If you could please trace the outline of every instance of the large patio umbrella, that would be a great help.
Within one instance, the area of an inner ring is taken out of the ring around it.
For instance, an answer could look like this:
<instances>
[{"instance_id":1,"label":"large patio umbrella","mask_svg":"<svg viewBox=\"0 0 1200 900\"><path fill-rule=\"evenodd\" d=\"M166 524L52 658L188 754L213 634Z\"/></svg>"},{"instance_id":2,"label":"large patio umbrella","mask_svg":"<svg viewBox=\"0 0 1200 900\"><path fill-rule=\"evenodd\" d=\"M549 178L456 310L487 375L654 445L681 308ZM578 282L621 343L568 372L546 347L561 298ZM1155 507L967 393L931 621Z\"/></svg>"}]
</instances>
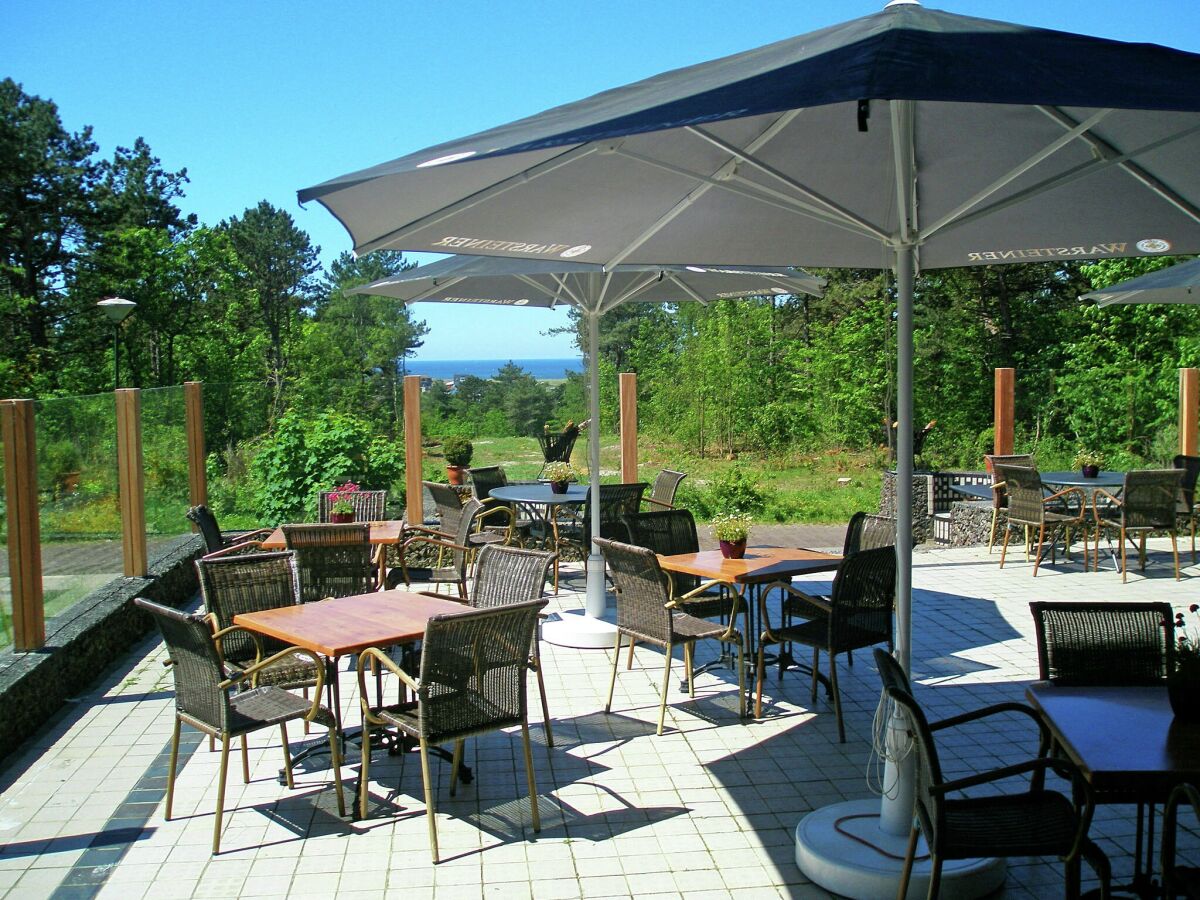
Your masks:
<instances>
[{"instance_id":1,"label":"large patio umbrella","mask_svg":"<svg viewBox=\"0 0 1200 900\"><path fill-rule=\"evenodd\" d=\"M1083 294L1080 299L1093 301L1102 307L1117 304L1165 303L1170 304L1200 304L1200 258L1151 272L1102 289Z\"/></svg>"},{"instance_id":2,"label":"large patio umbrella","mask_svg":"<svg viewBox=\"0 0 1200 900\"><path fill-rule=\"evenodd\" d=\"M1131 44L950 14L895 0L879 13L725 58L667 73L301 190L300 200L318 199L346 226L359 253L379 248L584 260L605 265L718 258L729 264L804 265L896 268L898 305L897 547L910 546L912 449L912 295L916 269L1030 261L1200 252L1200 61L1200 56L1151 45ZM901 552L898 569L897 652L907 671L911 646L911 556Z\"/></svg>"},{"instance_id":3,"label":"large patio umbrella","mask_svg":"<svg viewBox=\"0 0 1200 900\"><path fill-rule=\"evenodd\" d=\"M819 294L824 281L798 269L712 265L618 265L607 270L599 264L546 259L521 259L475 256L453 256L355 288L352 293L381 295L405 301L543 307L566 305L576 308L586 323L589 396L589 480L594 494L599 490L599 396L597 359L599 318L613 308L627 302L674 303L769 295ZM597 621L605 612L604 564L594 546L590 550L585 613ZM566 642L577 641L575 645L612 646L616 631L574 622L581 625ZM599 504L591 504L591 534L600 535Z\"/></svg>"}]
</instances>

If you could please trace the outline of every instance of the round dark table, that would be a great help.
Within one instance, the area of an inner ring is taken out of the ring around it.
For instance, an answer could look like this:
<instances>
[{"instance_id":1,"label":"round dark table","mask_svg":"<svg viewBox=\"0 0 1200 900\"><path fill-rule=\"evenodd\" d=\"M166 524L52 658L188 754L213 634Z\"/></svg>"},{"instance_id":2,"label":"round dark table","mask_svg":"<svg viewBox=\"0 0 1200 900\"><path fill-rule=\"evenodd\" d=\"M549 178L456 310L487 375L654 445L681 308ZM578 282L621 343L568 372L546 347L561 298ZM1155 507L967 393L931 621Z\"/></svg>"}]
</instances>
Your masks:
<instances>
[{"instance_id":1,"label":"round dark table","mask_svg":"<svg viewBox=\"0 0 1200 900\"><path fill-rule=\"evenodd\" d=\"M1070 471L1056 471L1040 473L1042 482L1049 485L1065 487L1069 486L1085 488L1101 488L1124 487L1125 471L1101 470L1096 477L1085 477L1079 469Z\"/></svg>"},{"instance_id":2,"label":"round dark table","mask_svg":"<svg viewBox=\"0 0 1200 900\"><path fill-rule=\"evenodd\" d=\"M507 484L491 490L488 495L495 500L513 504L526 510L530 520L539 524L542 536L542 544L557 553L560 549L557 508L563 506L577 506L586 503L589 489L586 485L571 483L565 493L555 493L547 482ZM559 570L559 560L556 555L553 570L554 592L558 594Z\"/></svg>"}]
</instances>

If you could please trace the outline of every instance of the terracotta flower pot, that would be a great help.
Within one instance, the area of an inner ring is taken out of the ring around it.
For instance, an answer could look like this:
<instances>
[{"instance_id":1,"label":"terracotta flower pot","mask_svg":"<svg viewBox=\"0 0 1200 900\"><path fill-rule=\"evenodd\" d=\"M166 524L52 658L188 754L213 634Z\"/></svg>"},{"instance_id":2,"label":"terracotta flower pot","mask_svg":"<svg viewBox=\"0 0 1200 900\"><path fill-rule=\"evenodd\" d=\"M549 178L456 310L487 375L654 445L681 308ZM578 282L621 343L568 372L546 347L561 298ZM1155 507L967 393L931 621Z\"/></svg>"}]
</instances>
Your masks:
<instances>
[{"instance_id":1,"label":"terracotta flower pot","mask_svg":"<svg viewBox=\"0 0 1200 900\"><path fill-rule=\"evenodd\" d=\"M719 540L720 551L723 557L733 559L739 559L743 558L746 550L746 538L739 541L733 541Z\"/></svg>"},{"instance_id":2,"label":"terracotta flower pot","mask_svg":"<svg viewBox=\"0 0 1200 900\"><path fill-rule=\"evenodd\" d=\"M556 494L565 494L568 489L569 482L565 480L559 481L551 481L549 482L552 492Z\"/></svg>"},{"instance_id":3,"label":"terracotta flower pot","mask_svg":"<svg viewBox=\"0 0 1200 900\"><path fill-rule=\"evenodd\" d=\"M330 519L331 523L339 524L350 523L354 522L354 512L330 512Z\"/></svg>"},{"instance_id":4,"label":"terracotta flower pot","mask_svg":"<svg viewBox=\"0 0 1200 900\"><path fill-rule=\"evenodd\" d=\"M465 483L465 479L466 467L452 466L447 465L447 470L448 480L451 485L460 486Z\"/></svg>"}]
</instances>

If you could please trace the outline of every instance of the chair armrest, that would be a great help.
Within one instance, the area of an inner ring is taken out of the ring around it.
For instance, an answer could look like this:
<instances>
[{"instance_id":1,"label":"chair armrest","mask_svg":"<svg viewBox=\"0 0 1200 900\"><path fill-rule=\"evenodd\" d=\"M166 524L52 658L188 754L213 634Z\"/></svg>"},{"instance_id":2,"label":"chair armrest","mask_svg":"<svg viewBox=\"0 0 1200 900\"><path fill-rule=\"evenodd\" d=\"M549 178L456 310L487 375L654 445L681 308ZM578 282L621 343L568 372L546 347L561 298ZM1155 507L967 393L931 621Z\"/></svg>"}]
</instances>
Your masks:
<instances>
[{"instance_id":1,"label":"chair armrest","mask_svg":"<svg viewBox=\"0 0 1200 900\"><path fill-rule=\"evenodd\" d=\"M394 662L387 654L377 647L369 647L360 652L357 667L357 675L359 686L359 695L365 723L376 724L383 724L382 720L377 717L371 709L367 698L369 696L365 680L365 671L369 660L373 660L398 677L403 684L419 696L420 692L420 684Z\"/></svg>"},{"instance_id":2,"label":"chair armrest","mask_svg":"<svg viewBox=\"0 0 1200 900\"><path fill-rule=\"evenodd\" d=\"M511 508L504 506L500 506L487 509L478 514L476 518L477 523L476 532L482 531L484 520L498 515L507 516L509 526L515 521L515 517Z\"/></svg>"},{"instance_id":3,"label":"chair armrest","mask_svg":"<svg viewBox=\"0 0 1200 900\"><path fill-rule=\"evenodd\" d=\"M643 497L640 501L665 509L673 509L676 507L672 504L668 503L648 497Z\"/></svg>"},{"instance_id":4,"label":"chair armrest","mask_svg":"<svg viewBox=\"0 0 1200 900\"><path fill-rule=\"evenodd\" d=\"M1003 713L1019 713L1032 719L1038 730L1039 736L1039 758L1048 755L1051 741L1048 727L1040 715L1030 706L1017 702L1004 702L952 716L928 724L931 732L953 727Z\"/></svg>"},{"instance_id":5,"label":"chair armrest","mask_svg":"<svg viewBox=\"0 0 1200 900\"><path fill-rule=\"evenodd\" d=\"M1078 519L1082 521L1086 514L1088 503L1087 496L1080 488L1072 486L1051 494L1043 498L1043 505L1049 504L1053 501L1067 497L1069 495L1078 497L1079 509Z\"/></svg>"},{"instance_id":6,"label":"chair armrest","mask_svg":"<svg viewBox=\"0 0 1200 900\"><path fill-rule=\"evenodd\" d=\"M400 546L401 558L403 558L408 547L414 544L428 544L465 552L470 552L471 548L456 544L453 541L421 535L417 535L404 541Z\"/></svg>"},{"instance_id":7,"label":"chair armrest","mask_svg":"<svg viewBox=\"0 0 1200 900\"><path fill-rule=\"evenodd\" d=\"M225 661L222 644L223 637L235 631L244 632L250 636L256 647L255 664L262 660L263 647L261 637L253 631L238 625L231 625L222 629L216 629L214 626L213 637L220 658L223 664ZM210 619L215 627L215 618L210 613Z\"/></svg>"},{"instance_id":8,"label":"chair armrest","mask_svg":"<svg viewBox=\"0 0 1200 900\"><path fill-rule=\"evenodd\" d=\"M771 627L769 617L769 608L767 600L771 591L777 589L781 592L781 601L784 592L795 596L812 605L820 612L828 614L833 609L827 601L802 592L793 587L790 582L777 581L769 584L759 592L759 603L760 623L763 629L761 637L763 641L770 643L778 643Z\"/></svg>"},{"instance_id":9,"label":"chair armrest","mask_svg":"<svg viewBox=\"0 0 1200 900\"><path fill-rule=\"evenodd\" d=\"M1094 518L1098 521L1101 520L1099 498L1101 494L1109 501L1109 505L1116 508L1120 508L1123 504L1120 498L1101 488L1097 488L1093 493L1092 502L1092 506Z\"/></svg>"},{"instance_id":10,"label":"chair armrest","mask_svg":"<svg viewBox=\"0 0 1200 900\"><path fill-rule=\"evenodd\" d=\"M270 528L261 528L239 534L232 543L241 543L254 540L261 541L269 537L274 530Z\"/></svg>"},{"instance_id":11,"label":"chair armrest","mask_svg":"<svg viewBox=\"0 0 1200 900\"><path fill-rule=\"evenodd\" d=\"M284 649L263 660L257 662L221 683L222 689L249 679L253 685L257 686L257 674L263 669L281 660L294 655L306 656L311 659L316 674L313 689L313 703L309 711L303 718L311 722L321 709L320 703L325 680L325 666L317 654L304 648L293 646Z\"/></svg>"},{"instance_id":12,"label":"chair armrest","mask_svg":"<svg viewBox=\"0 0 1200 900\"><path fill-rule=\"evenodd\" d=\"M262 540L249 540L230 545L219 550L203 555L201 559L211 559L242 554L261 550L262 544Z\"/></svg>"}]
</instances>

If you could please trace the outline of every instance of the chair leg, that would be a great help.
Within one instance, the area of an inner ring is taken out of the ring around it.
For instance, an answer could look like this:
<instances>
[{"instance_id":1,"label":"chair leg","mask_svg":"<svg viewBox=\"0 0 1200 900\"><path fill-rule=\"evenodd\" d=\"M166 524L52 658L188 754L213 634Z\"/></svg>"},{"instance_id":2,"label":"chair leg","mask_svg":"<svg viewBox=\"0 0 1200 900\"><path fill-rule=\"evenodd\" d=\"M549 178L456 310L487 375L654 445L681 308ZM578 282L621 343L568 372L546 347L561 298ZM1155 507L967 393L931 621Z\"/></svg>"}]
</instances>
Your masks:
<instances>
[{"instance_id":1,"label":"chair leg","mask_svg":"<svg viewBox=\"0 0 1200 900\"><path fill-rule=\"evenodd\" d=\"M1010 527L1006 524L1002 545L1002 552L1000 560L999 568L1003 570L1006 558L1006 554L1010 532Z\"/></svg>"},{"instance_id":2,"label":"chair leg","mask_svg":"<svg viewBox=\"0 0 1200 900\"><path fill-rule=\"evenodd\" d=\"M747 714L747 696L745 686L745 664L746 643L747 637L743 632L742 639L738 644L738 650L737 661L739 680L739 717L745 718ZM759 675L760 679L759 683L761 687L761 679L762 663L760 662Z\"/></svg>"},{"instance_id":3,"label":"chair leg","mask_svg":"<svg viewBox=\"0 0 1200 900\"><path fill-rule=\"evenodd\" d=\"M526 718L522 723L522 729L523 743L530 803L533 832L540 832L541 828L536 780L534 771L528 723Z\"/></svg>"},{"instance_id":4,"label":"chair leg","mask_svg":"<svg viewBox=\"0 0 1200 900\"><path fill-rule=\"evenodd\" d=\"M910 832L905 856L901 872L897 895L897 900L907 900L907 894L916 852L919 831L915 819Z\"/></svg>"},{"instance_id":5,"label":"chair leg","mask_svg":"<svg viewBox=\"0 0 1200 900\"><path fill-rule=\"evenodd\" d=\"M611 712L611 706L615 685L616 676L619 663L622 635L618 629L617 638L617 643L614 652L613 663L608 694L605 706L605 713ZM631 641L633 640L631 635Z\"/></svg>"},{"instance_id":6,"label":"chair leg","mask_svg":"<svg viewBox=\"0 0 1200 900\"><path fill-rule=\"evenodd\" d=\"M759 646L757 651L756 668L756 685L755 718L761 718L762 712L763 685L765 678L765 642L760 639Z\"/></svg>"},{"instance_id":7,"label":"chair leg","mask_svg":"<svg viewBox=\"0 0 1200 900\"><path fill-rule=\"evenodd\" d=\"M817 698L818 677L820 648L813 646L813 656L811 686L811 702L815 705Z\"/></svg>"},{"instance_id":8,"label":"chair leg","mask_svg":"<svg viewBox=\"0 0 1200 900\"><path fill-rule=\"evenodd\" d=\"M636 642L632 637L630 641L627 659L627 671L631 671L634 657L634 649Z\"/></svg>"},{"instance_id":9,"label":"chair leg","mask_svg":"<svg viewBox=\"0 0 1200 900\"><path fill-rule=\"evenodd\" d=\"M664 726L666 705L669 686L673 652L673 647L669 642L665 649L665 655L664 674L661 691L660 708L658 725L656 734L661 736Z\"/></svg>"},{"instance_id":10,"label":"chair leg","mask_svg":"<svg viewBox=\"0 0 1200 900\"><path fill-rule=\"evenodd\" d=\"M837 724L840 743L845 743L845 733L837 674L836 655L832 652L827 652L827 657L829 662L830 676L830 683L833 696L835 717Z\"/></svg>"},{"instance_id":11,"label":"chair leg","mask_svg":"<svg viewBox=\"0 0 1200 900\"><path fill-rule=\"evenodd\" d=\"M229 751L229 735L227 731L222 736L221 758L219 772L213 835L213 855L219 854L219 849L222 825Z\"/></svg>"},{"instance_id":12,"label":"chair leg","mask_svg":"<svg viewBox=\"0 0 1200 900\"><path fill-rule=\"evenodd\" d=\"M1145 570L1147 560L1146 553L1146 532L1141 533L1139 543L1139 561L1140 569L1143 573Z\"/></svg>"},{"instance_id":13,"label":"chair leg","mask_svg":"<svg viewBox=\"0 0 1200 900\"><path fill-rule=\"evenodd\" d=\"M539 690L543 717L543 724L546 736L547 747L551 749L554 745L551 723L551 718L549 712L546 692L540 659L535 660L535 672Z\"/></svg>"},{"instance_id":14,"label":"chair leg","mask_svg":"<svg viewBox=\"0 0 1200 900\"><path fill-rule=\"evenodd\" d=\"M339 816L345 818L346 812L341 773L342 761L338 744L338 735L336 729L330 729L328 733L330 742L331 762L334 778L334 783L338 804ZM288 763L290 771L290 758Z\"/></svg>"},{"instance_id":15,"label":"chair leg","mask_svg":"<svg viewBox=\"0 0 1200 900\"><path fill-rule=\"evenodd\" d=\"M695 698L694 683L693 654L694 646L694 642L689 641L684 643L683 647L684 651L684 662L686 671L688 686L689 698Z\"/></svg>"},{"instance_id":16,"label":"chair leg","mask_svg":"<svg viewBox=\"0 0 1200 900\"><path fill-rule=\"evenodd\" d=\"M928 897L932 900L940 896L940 882L943 865L943 861L940 856L931 854L931 865Z\"/></svg>"},{"instance_id":17,"label":"chair leg","mask_svg":"<svg viewBox=\"0 0 1200 900\"><path fill-rule=\"evenodd\" d=\"M1033 577L1036 577L1042 556L1045 532L1045 524L1039 525L1038 538L1038 543L1036 555L1034 562Z\"/></svg>"},{"instance_id":18,"label":"chair leg","mask_svg":"<svg viewBox=\"0 0 1200 900\"><path fill-rule=\"evenodd\" d=\"M998 520L998 507L994 506L989 534L988 549L989 555L992 553Z\"/></svg>"},{"instance_id":19,"label":"chair leg","mask_svg":"<svg viewBox=\"0 0 1200 900\"><path fill-rule=\"evenodd\" d=\"M1177 544L1177 540L1175 531L1170 532L1175 571L1175 580L1180 581L1180 569L1179 556Z\"/></svg>"},{"instance_id":20,"label":"chair leg","mask_svg":"<svg viewBox=\"0 0 1200 900\"><path fill-rule=\"evenodd\" d=\"M294 778L292 770L290 750L286 723L280 723L280 729L284 760L286 781L288 789L294 789Z\"/></svg>"},{"instance_id":21,"label":"chair leg","mask_svg":"<svg viewBox=\"0 0 1200 900\"><path fill-rule=\"evenodd\" d=\"M173 797L176 775L181 724L180 719L176 716L174 722L172 736L164 819L169 821L172 817Z\"/></svg>"},{"instance_id":22,"label":"chair leg","mask_svg":"<svg viewBox=\"0 0 1200 900\"><path fill-rule=\"evenodd\" d=\"M452 797L456 795L456 789L466 740L460 739L454 742L454 747L452 759L449 793Z\"/></svg>"},{"instance_id":23,"label":"chair leg","mask_svg":"<svg viewBox=\"0 0 1200 900\"><path fill-rule=\"evenodd\" d=\"M367 807L370 752L370 727L364 723L361 735L362 742L361 747L361 766L358 789L359 818L364 820L367 816ZM336 730L331 730L331 739L336 741Z\"/></svg>"},{"instance_id":24,"label":"chair leg","mask_svg":"<svg viewBox=\"0 0 1200 900\"><path fill-rule=\"evenodd\" d=\"M242 735L241 740L241 755L243 778L244 783L249 783L250 779L248 753L248 740L246 735Z\"/></svg>"},{"instance_id":25,"label":"chair leg","mask_svg":"<svg viewBox=\"0 0 1200 900\"><path fill-rule=\"evenodd\" d=\"M1127 583L1127 558L1126 535L1125 529L1122 525L1120 532L1121 558L1122 578L1122 582Z\"/></svg>"},{"instance_id":26,"label":"chair leg","mask_svg":"<svg viewBox=\"0 0 1200 900\"><path fill-rule=\"evenodd\" d=\"M422 771L422 776L427 808L427 824L431 849L432 859L435 865L439 862L439 857L434 799L430 771L428 745L427 741L423 736L419 742L419 747Z\"/></svg>"}]
</instances>

